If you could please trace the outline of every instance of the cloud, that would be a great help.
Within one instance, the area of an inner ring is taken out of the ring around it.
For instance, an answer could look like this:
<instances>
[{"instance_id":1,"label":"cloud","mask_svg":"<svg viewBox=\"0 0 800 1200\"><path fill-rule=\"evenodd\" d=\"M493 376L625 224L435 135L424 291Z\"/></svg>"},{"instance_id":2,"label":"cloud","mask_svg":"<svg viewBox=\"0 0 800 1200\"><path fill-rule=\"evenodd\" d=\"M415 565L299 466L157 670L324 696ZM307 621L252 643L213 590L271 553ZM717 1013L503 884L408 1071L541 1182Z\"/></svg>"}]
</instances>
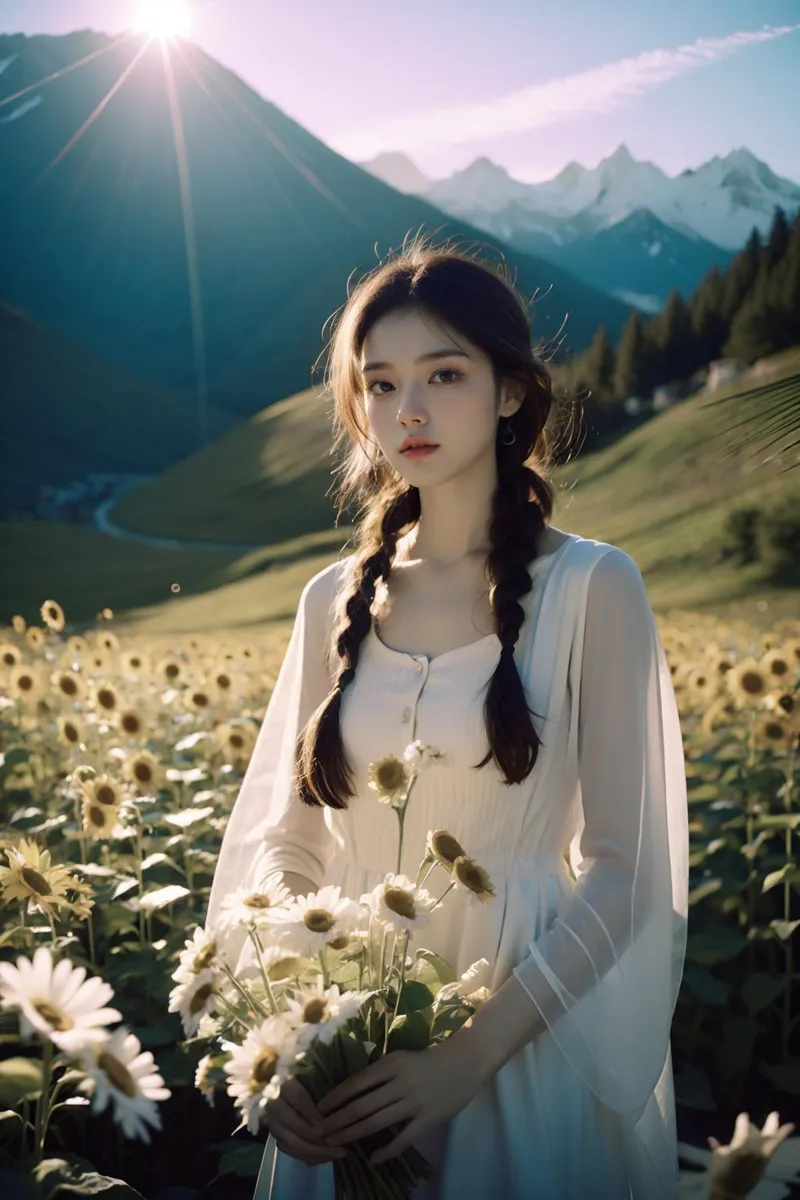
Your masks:
<instances>
[{"instance_id":1,"label":"cloud","mask_svg":"<svg viewBox=\"0 0 800 1200\"><path fill-rule=\"evenodd\" d=\"M656 49L502 95L488 101L463 103L422 112L405 114L348 131L330 141L335 150L353 159L365 159L384 150L427 151L523 132L612 110L631 98L696 69L711 66L756 44L780 38L800 29L800 24L781 26L762 26L760 30L738 32L722 37L701 38L673 49Z\"/></svg>"}]
</instances>

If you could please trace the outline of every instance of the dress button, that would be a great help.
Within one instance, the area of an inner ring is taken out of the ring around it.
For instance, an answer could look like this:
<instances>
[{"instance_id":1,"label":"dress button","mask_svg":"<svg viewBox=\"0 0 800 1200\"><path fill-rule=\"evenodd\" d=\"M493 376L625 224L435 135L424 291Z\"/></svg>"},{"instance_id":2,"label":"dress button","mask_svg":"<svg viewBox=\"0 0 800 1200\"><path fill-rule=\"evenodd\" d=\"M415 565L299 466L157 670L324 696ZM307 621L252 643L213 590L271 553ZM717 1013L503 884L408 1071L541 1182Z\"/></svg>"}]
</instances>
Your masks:
<instances>
[{"instance_id":1,"label":"dress button","mask_svg":"<svg viewBox=\"0 0 800 1200\"><path fill-rule=\"evenodd\" d=\"M415 665L415 670L418 675L423 671L423 665L421 661L417 661Z\"/></svg>"},{"instance_id":2,"label":"dress button","mask_svg":"<svg viewBox=\"0 0 800 1200\"><path fill-rule=\"evenodd\" d=\"M411 709L407 707L403 710L402 716L403 723L407 723L409 721L411 713Z\"/></svg>"}]
</instances>

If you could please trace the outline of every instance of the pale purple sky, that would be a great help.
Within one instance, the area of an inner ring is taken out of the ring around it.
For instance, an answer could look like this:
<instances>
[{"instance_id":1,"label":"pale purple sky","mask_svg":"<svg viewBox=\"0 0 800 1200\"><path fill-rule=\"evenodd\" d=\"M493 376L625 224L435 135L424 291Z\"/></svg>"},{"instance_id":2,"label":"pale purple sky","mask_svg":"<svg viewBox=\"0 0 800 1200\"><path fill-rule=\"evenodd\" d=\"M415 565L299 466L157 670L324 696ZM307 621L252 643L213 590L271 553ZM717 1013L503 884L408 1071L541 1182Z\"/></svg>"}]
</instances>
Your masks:
<instances>
[{"instance_id":1,"label":"pale purple sky","mask_svg":"<svg viewBox=\"0 0 800 1200\"><path fill-rule=\"evenodd\" d=\"M800 111L800 4L795 0L616 0L612 6L584 0L538 3L528 0L320 0L186 0L193 13L192 39L336 150L357 161L385 150L404 150L431 176L444 176L484 154L527 181L547 180L573 159L591 168L624 141L636 159L651 160L671 175L744 145L780 174L800 182L800 143L791 114ZM136 25L145 0L0 0L0 32L61 33L89 27L115 34Z\"/></svg>"}]
</instances>

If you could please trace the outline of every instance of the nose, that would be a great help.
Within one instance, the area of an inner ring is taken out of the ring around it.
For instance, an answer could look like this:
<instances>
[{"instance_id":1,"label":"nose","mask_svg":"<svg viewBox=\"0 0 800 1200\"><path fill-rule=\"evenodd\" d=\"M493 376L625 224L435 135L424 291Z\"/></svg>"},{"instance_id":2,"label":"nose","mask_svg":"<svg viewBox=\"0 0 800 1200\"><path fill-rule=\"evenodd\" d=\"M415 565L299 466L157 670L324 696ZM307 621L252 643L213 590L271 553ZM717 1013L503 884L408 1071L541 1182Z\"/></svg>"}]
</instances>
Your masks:
<instances>
[{"instance_id":1,"label":"nose","mask_svg":"<svg viewBox=\"0 0 800 1200\"><path fill-rule=\"evenodd\" d=\"M398 423L403 426L410 424L427 424L427 413L422 398L421 390L414 383L410 383L404 387L400 389L397 416Z\"/></svg>"}]
</instances>

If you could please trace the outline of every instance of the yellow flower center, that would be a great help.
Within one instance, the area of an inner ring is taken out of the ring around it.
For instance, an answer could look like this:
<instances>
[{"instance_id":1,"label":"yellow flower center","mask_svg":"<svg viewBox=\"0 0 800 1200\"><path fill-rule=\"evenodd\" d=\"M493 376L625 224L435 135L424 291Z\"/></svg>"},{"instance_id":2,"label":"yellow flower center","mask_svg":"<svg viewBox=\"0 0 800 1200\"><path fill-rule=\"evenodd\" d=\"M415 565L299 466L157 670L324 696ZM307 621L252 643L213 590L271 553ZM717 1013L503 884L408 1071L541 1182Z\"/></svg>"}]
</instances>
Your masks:
<instances>
[{"instance_id":1,"label":"yellow flower center","mask_svg":"<svg viewBox=\"0 0 800 1200\"><path fill-rule=\"evenodd\" d=\"M330 931L333 927L335 923L335 919L329 911L321 909L308 909L304 916L304 923L307 928L313 932L318 933L325 933Z\"/></svg>"},{"instance_id":2,"label":"yellow flower center","mask_svg":"<svg viewBox=\"0 0 800 1200\"><path fill-rule=\"evenodd\" d=\"M174 679L180 674L180 668L178 664L174 663L168 663L165 668L165 674L168 679Z\"/></svg>"},{"instance_id":3,"label":"yellow flower center","mask_svg":"<svg viewBox=\"0 0 800 1200\"><path fill-rule=\"evenodd\" d=\"M79 733L76 727L71 722L66 722L63 727L63 732L66 739L71 742L76 743L79 741Z\"/></svg>"},{"instance_id":4,"label":"yellow flower center","mask_svg":"<svg viewBox=\"0 0 800 1200\"><path fill-rule=\"evenodd\" d=\"M3 659L4 665L8 666L12 666L16 663L17 659L16 655L12 652L8 651L4 652Z\"/></svg>"},{"instance_id":5,"label":"yellow flower center","mask_svg":"<svg viewBox=\"0 0 800 1200\"><path fill-rule=\"evenodd\" d=\"M204 692L194 692L191 698L196 707L206 707L209 703L209 698Z\"/></svg>"},{"instance_id":6,"label":"yellow flower center","mask_svg":"<svg viewBox=\"0 0 800 1200\"><path fill-rule=\"evenodd\" d=\"M268 895L261 893L251 893L243 899L243 905L247 907L263 910L272 907L272 903L271 899Z\"/></svg>"},{"instance_id":7,"label":"yellow flower center","mask_svg":"<svg viewBox=\"0 0 800 1200\"><path fill-rule=\"evenodd\" d=\"M112 710L116 705L116 696L112 689L106 688L101 688L97 695L98 703L103 709Z\"/></svg>"},{"instance_id":8,"label":"yellow flower center","mask_svg":"<svg viewBox=\"0 0 800 1200\"><path fill-rule=\"evenodd\" d=\"M388 887L384 893L384 902L390 910L407 919L414 919L417 914L413 895L405 889L398 887Z\"/></svg>"},{"instance_id":9,"label":"yellow flower center","mask_svg":"<svg viewBox=\"0 0 800 1200\"><path fill-rule=\"evenodd\" d=\"M52 894L52 889L49 883L40 873L33 868L27 865L22 867L20 873L23 880L30 889L40 895L48 895Z\"/></svg>"},{"instance_id":10,"label":"yellow flower center","mask_svg":"<svg viewBox=\"0 0 800 1200\"><path fill-rule=\"evenodd\" d=\"M98 1056L98 1066L104 1071L113 1087L127 1097L133 1099L138 1093L136 1082L124 1064L108 1052L102 1051Z\"/></svg>"},{"instance_id":11,"label":"yellow flower center","mask_svg":"<svg viewBox=\"0 0 800 1200\"><path fill-rule=\"evenodd\" d=\"M445 831L436 831L431 839L430 848L437 860L447 866L451 866L457 857L464 855L464 851L457 839Z\"/></svg>"},{"instance_id":12,"label":"yellow flower center","mask_svg":"<svg viewBox=\"0 0 800 1200\"><path fill-rule=\"evenodd\" d=\"M193 961L193 969L195 973L198 973L210 965L214 958L217 950L216 943L212 941L208 943L198 952Z\"/></svg>"},{"instance_id":13,"label":"yellow flower center","mask_svg":"<svg viewBox=\"0 0 800 1200\"><path fill-rule=\"evenodd\" d=\"M55 1031L66 1031L74 1026L74 1022L70 1016L62 1010L55 1007L46 999L35 998L32 1001L33 1006L36 1010Z\"/></svg>"},{"instance_id":14,"label":"yellow flower center","mask_svg":"<svg viewBox=\"0 0 800 1200\"><path fill-rule=\"evenodd\" d=\"M218 687L223 690L229 689L231 685L231 680L229 676L221 672L216 678L216 682Z\"/></svg>"},{"instance_id":15,"label":"yellow flower center","mask_svg":"<svg viewBox=\"0 0 800 1200\"><path fill-rule=\"evenodd\" d=\"M402 764L397 760L386 760L380 764L376 772L379 785L382 789L388 792L396 790L404 784L405 780L405 776Z\"/></svg>"},{"instance_id":16,"label":"yellow flower center","mask_svg":"<svg viewBox=\"0 0 800 1200\"><path fill-rule=\"evenodd\" d=\"M116 804L117 798L117 794L114 788L109 783L100 783L95 790L95 798L100 804L112 806Z\"/></svg>"},{"instance_id":17,"label":"yellow flower center","mask_svg":"<svg viewBox=\"0 0 800 1200\"><path fill-rule=\"evenodd\" d=\"M769 721L765 723L764 729L766 737L770 740L777 741L783 741L785 737L785 727L778 721Z\"/></svg>"},{"instance_id":18,"label":"yellow flower center","mask_svg":"<svg viewBox=\"0 0 800 1200\"><path fill-rule=\"evenodd\" d=\"M305 1003L303 1011L303 1017L305 1022L311 1024L316 1024L323 1023L328 1017L328 1006L326 1000L320 997L311 999Z\"/></svg>"},{"instance_id":19,"label":"yellow flower center","mask_svg":"<svg viewBox=\"0 0 800 1200\"><path fill-rule=\"evenodd\" d=\"M69 675L65 675L60 678L60 689L65 695L72 696L77 695L77 684L73 677Z\"/></svg>"},{"instance_id":20,"label":"yellow flower center","mask_svg":"<svg viewBox=\"0 0 800 1200\"><path fill-rule=\"evenodd\" d=\"M251 1074L251 1090L254 1092L262 1090L274 1076L279 1059L278 1053L273 1046L265 1046L260 1052L253 1063Z\"/></svg>"},{"instance_id":21,"label":"yellow flower center","mask_svg":"<svg viewBox=\"0 0 800 1200\"><path fill-rule=\"evenodd\" d=\"M128 733L133 734L138 733L141 729L141 723L137 715L132 713L126 713L121 722L123 730Z\"/></svg>"},{"instance_id":22,"label":"yellow flower center","mask_svg":"<svg viewBox=\"0 0 800 1200\"><path fill-rule=\"evenodd\" d=\"M330 948L338 951L346 948L350 941L350 937L348 933L344 933L329 942Z\"/></svg>"},{"instance_id":23,"label":"yellow flower center","mask_svg":"<svg viewBox=\"0 0 800 1200\"><path fill-rule=\"evenodd\" d=\"M232 733L229 737L229 745L235 749L242 749L244 745L244 739L240 734Z\"/></svg>"},{"instance_id":24,"label":"yellow flower center","mask_svg":"<svg viewBox=\"0 0 800 1200\"><path fill-rule=\"evenodd\" d=\"M774 658L770 665L770 670L773 675L781 677L789 672L788 663L784 660L778 658Z\"/></svg>"},{"instance_id":25,"label":"yellow flower center","mask_svg":"<svg viewBox=\"0 0 800 1200\"><path fill-rule=\"evenodd\" d=\"M143 760L135 760L133 767L133 773L136 780L142 783L150 783L153 778L153 771L151 765L147 762Z\"/></svg>"},{"instance_id":26,"label":"yellow flower center","mask_svg":"<svg viewBox=\"0 0 800 1200\"><path fill-rule=\"evenodd\" d=\"M212 981L201 986L193 995L191 999L189 1008L192 1015L195 1015L203 1010L206 1005L209 998L214 993L214 986Z\"/></svg>"},{"instance_id":27,"label":"yellow flower center","mask_svg":"<svg viewBox=\"0 0 800 1200\"><path fill-rule=\"evenodd\" d=\"M31 676L26 674L18 676L17 684L20 691L28 691L32 689L33 685L33 680Z\"/></svg>"},{"instance_id":28,"label":"yellow flower center","mask_svg":"<svg viewBox=\"0 0 800 1200\"><path fill-rule=\"evenodd\" d=\"M137 656L133 655L129 660L129 665L135 669L138 669L141 665L141 659Z\"/></svg>"}]
</instances>

